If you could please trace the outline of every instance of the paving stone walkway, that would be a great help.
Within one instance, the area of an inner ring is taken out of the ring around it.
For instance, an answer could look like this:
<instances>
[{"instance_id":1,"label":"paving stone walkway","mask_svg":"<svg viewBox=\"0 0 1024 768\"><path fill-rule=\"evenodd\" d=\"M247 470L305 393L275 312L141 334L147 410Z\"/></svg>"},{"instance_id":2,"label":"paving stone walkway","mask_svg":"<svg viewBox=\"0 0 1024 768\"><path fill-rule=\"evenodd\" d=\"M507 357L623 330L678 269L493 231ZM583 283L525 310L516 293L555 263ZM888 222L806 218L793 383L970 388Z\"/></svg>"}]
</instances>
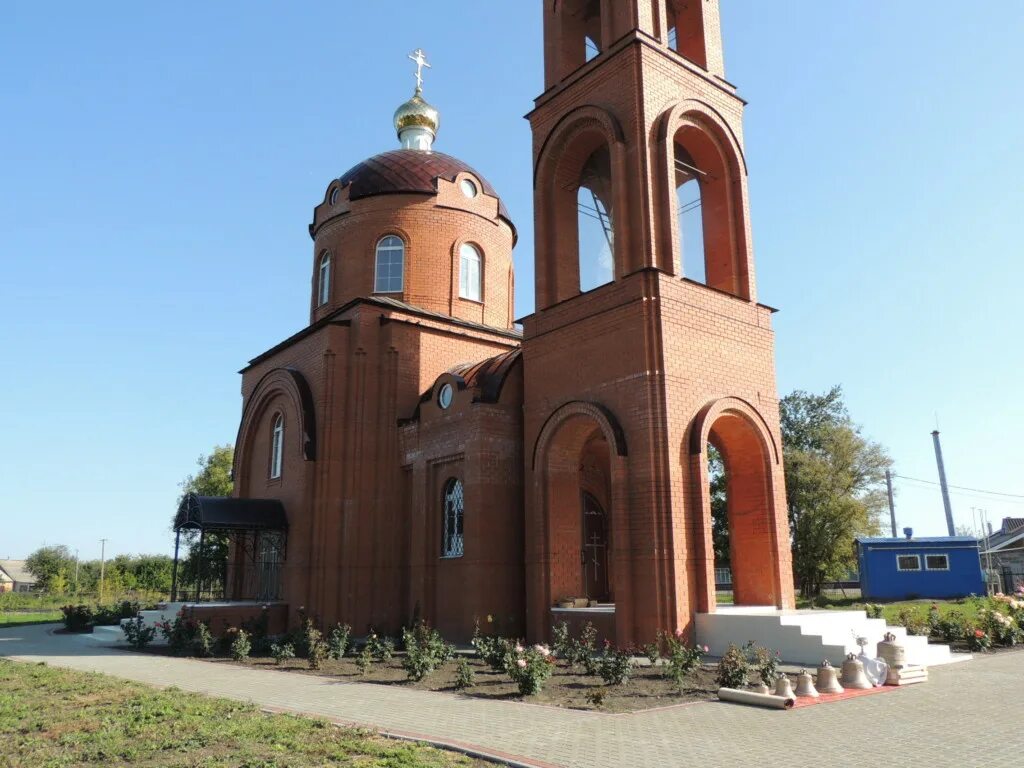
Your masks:
<instances>
[{"instance_id":1,"label":"paving stone walkway","mask_svg":"<svg viewBox=\"0 0 1024 768\"><path fill-rule=\"evenodd\" d=\"M500 702L372 684L341 682L304 675L124 652L101 644L88 636L52 635L53 625L0 630L0 656L82 670L96 671L157 686L168 686L251 702L269 708L314 714L342 723L355 723L384 731L478 748L487 753L514 756L524 764L565 768L711 766L785 765L789 768L860 768L885 765L965 766L1015 764L1021 759L1021 724L1024 719L1024 653L1002 653L932 670L930 683L878 695L784 712L770 711L718 703L702 703L626 715L582 712L511 702Z\"/></svg>"}]
</instances>

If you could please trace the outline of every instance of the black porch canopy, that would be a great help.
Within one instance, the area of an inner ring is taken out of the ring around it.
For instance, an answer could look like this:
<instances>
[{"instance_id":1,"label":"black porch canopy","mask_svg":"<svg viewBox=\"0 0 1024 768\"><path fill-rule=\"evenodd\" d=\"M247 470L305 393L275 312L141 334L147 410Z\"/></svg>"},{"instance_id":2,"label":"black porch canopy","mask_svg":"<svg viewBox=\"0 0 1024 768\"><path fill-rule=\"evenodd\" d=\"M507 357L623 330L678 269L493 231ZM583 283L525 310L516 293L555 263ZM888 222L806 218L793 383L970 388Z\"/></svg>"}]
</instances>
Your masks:
<instances>
[{"instance_id":1,"label":"black porch canopy","mask_svg":"<svg viewBox=\"0 0 1024 768\"><path fill-rule=\"evenodd\" d=\"M189 493L181 501L175 518L174 527L175 532L188 529L203 531L263 531L267 530L286 531L288 527L284 506L279 500L267 499L249 499L229 497L207 497Z\"/></svg>"},{"instance_id":2,"label":"black porch canopy","mask_svg":"<svg viewBox=\"0 0 1024 768\"><path fill-rule=\"evenodd\" d=\"M191 569L195 585L195 601L201 601L206 586L209 599L239 598L243 596L259 599L276 599L280 588L280 567L284 557L288 527L285 509L280 500L200 496L190 492L181 500L174 520L175 546L171 600L177 602L179 594L179 555L182 532L199 531L198 560ZM231 567L227 561L230 550L237 554L231 557ZM208 535L213 535L213 545L208 545Z\"/></svg>"}]
</instances>

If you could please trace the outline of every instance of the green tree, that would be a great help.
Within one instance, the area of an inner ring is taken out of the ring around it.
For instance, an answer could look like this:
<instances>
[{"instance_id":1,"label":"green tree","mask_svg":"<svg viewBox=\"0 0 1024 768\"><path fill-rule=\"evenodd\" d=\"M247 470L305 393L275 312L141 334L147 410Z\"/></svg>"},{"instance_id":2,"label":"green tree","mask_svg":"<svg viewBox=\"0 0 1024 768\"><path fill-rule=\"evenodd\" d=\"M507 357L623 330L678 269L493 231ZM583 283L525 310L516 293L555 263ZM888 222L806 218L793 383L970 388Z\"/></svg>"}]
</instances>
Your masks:
<instances>
[{"instance_id":1,"label":"green tree","mask_svg":"<svg viewBox=\"0 0 1024 768\"><path fill-rule=\"evenodd\" d=\"M881 530L879 520L887 505L884 483L885 470L892 466L892 461L882 446L865 438L847 412L841 388L836 386L822 396L796 390L781 401L780 410L784 451L787 502L792 541L794 575L803 596L818 596L824 581L837 578L855 565L854 538L863 535L877 535Z\"/></svg>"},{"instance_id":2,"label":"green tree","mask_svg":"<svg viewBox=\"0 0 1024 768\"><path fill-rule=\"evenodd\" d=\"M35 577L39 589L49 592L55 587L60 587L62 592L66 590L68 573L73 573L74 567L74 559L69 548L64 545L43 546L27 557L26 566L27 570Z\"/></svg>"},{"instance_id":3,"label":"green tree","mask_svg":"<svg viewBox=\"0 0 1024 768\"><path fill-rule=\"evenodd\" d=\"M187 530L182 532L182 542L187 553L182 560L179 573L183 590L201 579L204 584L215 584L223 579L226 569L228 553L227 537L220 534L209 534L205 537L201 560L199 550L199 534L195 531ZM214 447L210 455L201 455L197 461L199 473L188 476L180 485L181 491L177 504L189 493L204 496L222 497L231 495L233 491L232 471L234 455L234 447L227 444Z\"/></svg>"},{"instance_id":4,"label":"green tree","mask_svg":"<svg viewBox=\"0 0 1024 768\"><path fill-rule=\"evenodd\" d=\"M717 568L731 568L731 556L730 549L727 504L727 477L723 458L720 452L712 445L708 445L708 457L710 485L710 493L712 517L712 529L715 564Z\"/></svg>"}]
</instances>

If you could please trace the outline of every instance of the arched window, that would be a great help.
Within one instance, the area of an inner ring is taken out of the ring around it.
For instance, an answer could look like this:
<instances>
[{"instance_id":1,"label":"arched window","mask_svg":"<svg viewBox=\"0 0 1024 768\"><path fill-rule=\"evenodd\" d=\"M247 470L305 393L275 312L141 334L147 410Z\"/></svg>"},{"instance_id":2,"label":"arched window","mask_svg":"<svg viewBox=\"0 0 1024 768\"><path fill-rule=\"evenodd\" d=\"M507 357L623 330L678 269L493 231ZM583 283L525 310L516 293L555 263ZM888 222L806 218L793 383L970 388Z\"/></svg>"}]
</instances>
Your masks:
<instances>
[{"instance_id":1,"label":"arched window","mask_svg":"<svg viewBox=\"0 0 1024 768\"><path fill-rule=\"evenodd\" d=\"M443 505L442 557L447 558L461 557L464 553L463 530L464 504L464 491L462 481L453 478L448 480L444 488Z\"/></svg>"},{"instance_id":2,"label":"arched window","mask_svg":"<svg viewBox=\"0 0 1024 768\"><path fill-rule=\"evenodd\" d=\"M587 291L610 282L614 279L614 231L611 201L611 157L607 146L602 146L591 154L581 171L577 196L579 279L580 291Z\"/></svg>"},{"instance_id":3,"label":"arched window","mask_svg":"<svg viewBox=\"0 0 1024 768\"><path fill-rule=\"evenodd\" d=\"M460 297L478 302L482 300L482 287L481 283L482 269L482 256L480 250L475 246L469 243L464 243L460 248Z\"/></svg>"},{"instance_id":4,"label":"arched window","mask_svg":"<svg viewBox=\"0 0 1024 768\"><path fill-rule=\"evenodd\" d=\"M322 255L319 266L318 279L318 306L322 306L328 303L330 292L331 268L331 257L329 253L326 252Z\"/></svg>"},{"instance_id":5,"label":"arched window","mask_svg":"<svg viewBox=\"0 0 1024 768\"><path fill-rule=\"evenodd\" d=\"M702 171L698 169L693 159L683 147L676 143L674 147L675 157L675 179L678 225L682 272L685 277L706 284L706 271L703 226L702 195Z\"/></svg>"},{"instance_id":6,"label":"arched window","mask_svg":"<svg viewBox=\"0 0 1024 768\"><path fill-rule=\"evenodd\" d=\"M284 433L284 419L282 414L278 414L275 418L272 433L271 449L270 478L275 479L280 478L282 474Z\"/></svg>"},{"instance_id":7,"label":"arched window","mask_svg":"<svg viewBox=\"0 0 1024 768\"><path fill-rule=\"evenodd\" d=\"M387 235L377 243L376 253L375 293L399 293L403 291L404 257L405 245L402 239L394 235Z\"/></svg>"}]
</instances>

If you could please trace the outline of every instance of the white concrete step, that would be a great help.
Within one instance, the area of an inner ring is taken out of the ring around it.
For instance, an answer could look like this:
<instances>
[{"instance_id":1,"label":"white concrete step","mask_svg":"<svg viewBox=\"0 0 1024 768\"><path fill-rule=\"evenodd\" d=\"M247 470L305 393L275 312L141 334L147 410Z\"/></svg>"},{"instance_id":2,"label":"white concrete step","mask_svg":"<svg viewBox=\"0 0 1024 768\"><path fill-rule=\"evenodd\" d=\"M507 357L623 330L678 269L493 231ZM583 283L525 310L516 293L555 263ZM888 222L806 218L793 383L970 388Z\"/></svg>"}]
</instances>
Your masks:
<instances>
[{"instance_id":1,"label":"white concrete step","mask_svg":"<svg viewBox=\"0 0 1024 768\"><path fill-rule=\"evenodd\" d=\"M741 645L750 640L765 647L779 651L784 662L816 666L826 659L838 666L848 653L860 653L857 638L867 638L866 652L873 656L877 645L889 631L905 646L907 663L925 666L933 666L971 658L966 654L952 654L947 646L928 643L927 638L907 635L903 627L888 627L882 619L869 619L864 611L803 610L781 611L771 608L744 607L719 609L715 614L697 614L697 643L709 645L711 655L720 656L731 643Z\"/></svg>"}]
</instances>

